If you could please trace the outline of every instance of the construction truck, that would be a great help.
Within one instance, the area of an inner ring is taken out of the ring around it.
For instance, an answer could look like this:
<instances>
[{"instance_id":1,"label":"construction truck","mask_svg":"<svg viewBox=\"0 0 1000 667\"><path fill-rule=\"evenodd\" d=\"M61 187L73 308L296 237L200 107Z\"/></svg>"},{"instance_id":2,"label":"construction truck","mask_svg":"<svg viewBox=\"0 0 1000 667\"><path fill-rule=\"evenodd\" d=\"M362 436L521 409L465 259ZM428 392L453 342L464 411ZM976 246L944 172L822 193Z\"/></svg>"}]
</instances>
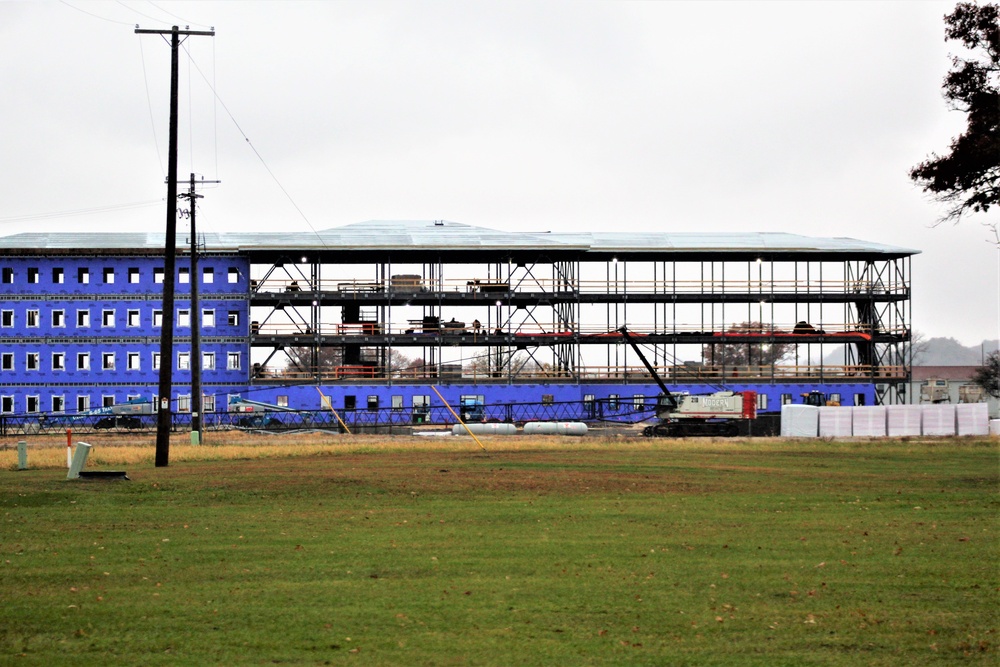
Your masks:
<instances>
[{"instance_id":1,"label":"construction truck","mask_svg":"<svg viewBox=\"0 0 1000 667\"><path fill-rule=\"evenodd\" d=\"M803 404L818 407L835 407L841 405L840 400L831 395L816 390L806 393L800 394L803 400Z\"/></svg>"},{"instance_id":2,"label":"construction truck","mask_svg":"<svg viewBox=\"0 0 1000 667\"><path fill-rule=\"evenodd\" d=\"M86 411L78 414L75 419L87 417L100 417L93 422L93 428L103 430L138 430L146 426L139 415L154 415L154 404L149 399L137 398L128 400L127 402Z\"/></svg>"},{"instance_id":3,"label":"construction truck","mask_svg":"<svg viewBox=\"0 0 1000 667\"><path fill-rule=\"evenodd\" d=\"M749 432L749 422L756 418L756 392L750 391L737 392L729 391L719 391L706 395L675 394L669 390L655 369L646 358L632 335L624 326L617 330L632 347L661 390L656 407L656 416L659 422L643 429L643 435L647 437L720 436L734 436Z\"/></svg>"},{"instance_id":4,"label":"construction truck","mask_svg":"<svg viewBox=\"0 0 1000 667\"><path fill-rule=\"evenodd\" d=\"M242 413L246 415L238 417L234 422L236 426L252 430L281 428L284 424L281 419L268 413L279 412L296 412L292 408L246 399L239 396L231 396L228 405L228 413Z\"/></svg>"}]
</instances>

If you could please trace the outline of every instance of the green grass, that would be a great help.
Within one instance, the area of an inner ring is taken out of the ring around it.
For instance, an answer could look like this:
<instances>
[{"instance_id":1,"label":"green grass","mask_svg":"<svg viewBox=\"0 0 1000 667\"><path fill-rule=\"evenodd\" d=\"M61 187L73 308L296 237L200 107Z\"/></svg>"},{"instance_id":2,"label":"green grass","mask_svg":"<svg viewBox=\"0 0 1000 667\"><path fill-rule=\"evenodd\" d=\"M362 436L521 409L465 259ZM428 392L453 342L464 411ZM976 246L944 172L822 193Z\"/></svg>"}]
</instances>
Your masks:
<instances>
[{"instance_id":1,"label":"green grass","mask_svg":"<svg viewBox=\"0 0 1000 667\"><path fill-rule=\"evenodd\" d=\"M0 471L0 663L22 665L128 664L603 665L913 665L998 664L998 449L995 441L849 443L811 442L609 442L605 448L505 451L496 439L488 451L379 451L277 459L198 462L130 468L131 482L71 482L58 470Z\"/></svg>"}]
</instances>

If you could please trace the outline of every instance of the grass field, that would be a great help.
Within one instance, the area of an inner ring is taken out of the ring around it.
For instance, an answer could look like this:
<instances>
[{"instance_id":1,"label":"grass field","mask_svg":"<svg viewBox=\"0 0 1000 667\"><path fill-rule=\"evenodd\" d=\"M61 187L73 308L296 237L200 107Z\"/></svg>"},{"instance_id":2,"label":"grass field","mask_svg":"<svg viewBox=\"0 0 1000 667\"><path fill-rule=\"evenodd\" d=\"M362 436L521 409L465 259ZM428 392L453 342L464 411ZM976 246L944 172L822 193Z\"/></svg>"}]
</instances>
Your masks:
<instances>
[{"instance_id":1,"label":"grass field","mask_svg":"<svg viewBox=\"0 0 1000 667\"><path fill-rule=\"evenodd\" d=\"M11 442L0 453L0 663L19 665L133 664L596 665L996 665L1000 609L998 558L998 448L996 440L847 442L755 440L485 439L486 453L468 439L315 437L305 442L234 436L213 446L172 446L170 467L154 469L151 441L131 446L96 441L88 468L126 469L131 482L66 481L64 445L32 441L28 471L17 471Z\"/></svg>"}]
</instances>

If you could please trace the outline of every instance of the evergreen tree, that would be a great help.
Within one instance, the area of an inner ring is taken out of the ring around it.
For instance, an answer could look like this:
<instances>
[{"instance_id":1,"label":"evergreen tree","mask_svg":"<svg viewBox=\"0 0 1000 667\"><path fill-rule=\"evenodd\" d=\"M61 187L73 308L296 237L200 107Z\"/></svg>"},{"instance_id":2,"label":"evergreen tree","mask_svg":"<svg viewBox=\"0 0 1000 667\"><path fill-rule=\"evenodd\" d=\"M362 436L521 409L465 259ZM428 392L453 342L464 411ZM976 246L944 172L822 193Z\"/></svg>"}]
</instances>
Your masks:
<instances>
[{"instance_id":1,"label":"evergreen tree","mask_svg":"<svg viewBox=\"0 0 1000 667\"><path fill-rule=\"evenodd\" d=\"M953 68L944 79L943 92L950 107L966 113L968 125L964 133L952 139L949 154L942 156L932 154L928 159L911 169L910 176L924 191L949 207L943 219L957 222L968 212L985 212L1000 202L1000 7L995 4L978 5L970 2L960 2L951 14L945 16L945 39L961 43L968 52L967 57L951 56Z\"/></svg>"}]
</instances>

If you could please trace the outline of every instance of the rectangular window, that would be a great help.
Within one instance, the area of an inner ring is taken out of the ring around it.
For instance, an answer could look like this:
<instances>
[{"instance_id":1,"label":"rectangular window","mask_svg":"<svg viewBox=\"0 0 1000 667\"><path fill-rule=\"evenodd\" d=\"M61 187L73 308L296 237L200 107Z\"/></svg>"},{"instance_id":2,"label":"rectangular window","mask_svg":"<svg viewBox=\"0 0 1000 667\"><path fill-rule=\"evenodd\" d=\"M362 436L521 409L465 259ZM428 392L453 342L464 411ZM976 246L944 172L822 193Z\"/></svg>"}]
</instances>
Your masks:
<instances>
[{"instance_id":1,"label":"rectangular window","mask_svg":"<svg viewBox=\"0 0 1000 667\"><path fill-rule=\"evenodd\" d=\"M854 393L854 406L864 406L866 403L866 399L865 394L861 393Z\"/></svg>"},{"instance_id":2,"label":"rectangular window","mask_svg":"<svg viewBox=\"0 0 1000 667\"><path fill-rule=\"evenodd\" d=\"M153 270L154 284L162 284L164 281L164 268L160 267L155 267Z\"/></svg>"},{"instance_id":3,"label":"rectangular window","mask_svg":"<svg viewBox=\"0 0 1000 667\"><path fill-rule=\"evenodd\" d=\"M27 268L27 278L29 284L39 284L39 268Z\"/></svg>"},{"instance_id":4,"label":"rectangular window","mask_svg":"<svg viewBox=\"0 0 1000 667\"><path fill-rule=\"evenodd\" d=\"M77 354L77 370L90 370L90 354L86 352L82 352Z\"/></svg>"},{"instance_id":5,"label":"rectangular window","mask_svg":"<svg viewBox=\"0 0 1000 667\"><path fill-rule=\"evenodd\" d=\"M88 410L90 405L90 399L89 395L77 395L77 412L84 412Z\"/></svg>"},{"instance_id":6,"label":"rectangular window","mask_svg":"<svg viewBox=\"0 0 1000 667\"><path fill-rule=\"evenodd\" d=\"M619 409L619 402L620 398L619 394L609 394L608 402L608 406L609 410L616 411Z\"/></svg>"},{"instance_id":7,"label":"rectangular window","mask_svg":"<svg viewBox=\"0 0 1000 667\"><path fill-rule=\"evenodd\" d=\"M208 267L203 269L203 276L202 280L203 284L210 284L214 283L214 268Z\"/></svg>"},{"instance_id":8,"label":"rectangular window","mask_svg":"<svg viewBox=\"0 0 1000 667\"><path fill-rule=\"evenodd\" d=\"M0 399L0 412L5 413L12 413L14 410L14 396L2 396L2 399Z\"/></svg>"},{"instance_id":9,"label":"rectangular window","mask_svg":"<svg viewBox=\"0 0 1000 667\"><path fill-rule=\"evenodd\" d=\"M2 268L2 282L5 284L12 284L14 281L14 272L13 268L7 267Z\"/></svg>"},{"instance_id":10,"label":"rectangular window","mask_svg":"<svg viewBox=\"0 0 1000 667\"><path fill-rule=\"evenodd\" d=\"M634 394L633 397L633 409L639 411L644 410L645 406L645 396L640 394Z\"/></svg>"},{"instance_id":11,"label":"rectangular window","mask_svg":"<svg viewBox=\"0 0 1000 667\"><path fill-rule=\"evenodd\" d=\"M228 269L228 283L233 284L238 283L239 279L239 270L233 266Z\"/></svg>"},{"instance_id":12,"label":"rectangular window","mask_svg":"<svg viewBox=\"0 0 1000 667\"><path fill-rule=\"evenodd\" d=\"M367 400L367 409L370 411L374 411L378 410L379 406L379 397L376 395L368 395Z\"/></svg>"},{"instance_id":13,"label":"rectangular window","mask_svg":"<svg viewBox=\"0 0 1000 667\"><path fill-rule=\"evenodd\" d=\"M757 404L756 409L759 411L763 411L767 409L768 403L768 395L764 393L757 393Z\"/></svg>"},{"instance_id":14,"label":"rectangular window","mask_svg":"<svg viewBox=\"0 0 1000 667\"><path fill-rule=\"evenodd\" d=\"M0 355L0 369L5 371L9 371L14 370L14 354L9 352L5 352Z\"/></svg>"},{"instance_id":15,"label":"rectangular window","mask_svg":"<svg viewBox=\"0 0 1000 667\"><path fill-rule=\"evenodd\" d=\"M65 353L61 352L52 352L52 370L58 371L65 370Z\"/></svg>"},{"instance_id":16,"label":"rectangular window","mask_svg":"<svg viewBox=\"0 0 1000 667\"><path fill-rule=\"evenodd\" d=\"M102 310L102 327L110 328L115 326L115 310Z\"/></svg>"},{"instance_id":17,"label":"rectangular window","mask_svg":"<svg viewBox=\"0 0 1000 667\"><path fill-rule=\"evenodd\" d=\"M160 366L160 353L154 352L152 355L152 370L159 370Z\"/></svg>"},{"instance_id":18,"label":"rectangular window","mask_svg":"<svg viewBox=\"0 0 1000 667\"><path fill-rule=\"evenodd\" d=\"M102 370L115 370L115 353L111 352L106 352L102 354Z\"/></svg>"},{"instance_id":19,"label":"rectangular window","mask_svg":"<svg viewBox=\"0 0 1000 667\"><path fill-rule=\"evenodd\" d=\"M554 394L543 394L541 398L542 398L542 405L552 405L554 402Z\"/></svg>"},{"instance_id":20,"label":"rectangular window","mask_svg":"<svg viewBox=\"0 0 1000 667\"><path fill-rule=\"evenodd\" d=\"M140 365L141 365L139 352L128 352L127 355L127 370L140 370Z\"/></svg>"},{"instance_id":21,"label":"rectangular window","mask_svg":"<svg viewBox=\"0 0 1000 667\"><path fill-rule=\"evenodd\" d=\"M65 328L65 310L51 310L52 323L52 327L57 328Z\"/></svg>"},{"instance_id":22,"label":"rectangular window","mask_svg":"<svg viewBox=\"0 0 1000 667\"><path fill-rule=\"evenodd\" d=\"M56 267L52 269L52 284L64 284L64 269L62 268Z\"/></svg>"},{"instance_id":23,"label":"rectangular window","mask_svg":"<svg viewBox=\"0 0 1000 667\"><path fill-rule=\"evenodd\" d=\"M404 406L404 401L402 395L391 395L391 410L402 410Z\"/></svg>"},{"instance_id":24,"label":"rectangular window","mask_svg":"<svg viewBox=\"0 0 1000 667\"><path fill-rule=\"evenodd\" d=\"M190 311L185 309L177 311L177 327L190 327Z\"/></svg>"},{"instance_id":25,"label":"rectangular window","mask_svg":"<svg viewBox=\"0 0 1000 667\"><path fill-rule=\"evenodd\" d=\"M4 310L0 312L0 326L5 327L14 327L14 310Z\"/></svg>"},{"instance_id":26,"label":"rectangular window","mask_svg":"<svg viewBox=\"0 0 1000 667\"><path fill-rule=\"evenodd\" d=\"M215 326L215 309L203 309L202 312L202 321L201 326L204 328L210 328Z\"/></svg>"},{"instance_id":27,"label":"rectangular window","mask_svg":"<svg viewBox=\"0 0 1000 667\"><path fill-rule=\"evenodd\" d=\"M215 370L215 352L207 352L202 354L202 370Z\"/></svg>"},{"instance_id":28,"label":"rectangular window","mask_svg":"<svg viewBox=\"0 0 1000 667\"><path fill-rule=\"evenodd\" d=\"M227 352L227 370L240 370L240 352Z\"/></svg>"},{"instance_id":29,"label":"rectangular window","mask_svg":"<svg viewBox=\"0 0 1000 667\"><path fill-rule=\"evenodd\" d=\"M127 311L127 327L136 327L140 326L140 311L131 309Z\"/></svg>"},{"instance_id":30,"label":"rectangular window","mask_svg":"<svg viewBox=\"0 0 1000 667\"><path fill-rule=\"evenodd\" d=\"M78 284L89 284L90 278L89 269L85 267L80 267L77 272L78 276Z\"/></svg>"},{"instance_id":31,"label":"rectangular window","mask_svg":"<svg viewBox=\"0 0 1000 667\"><path fill-rule=\"evenodd\" d=\"M177 370L190 370L190 352L179 352L177 358Z\"/></svg>"},{"instance_id":32,"label":"rectangular window","mask_svg":"<svg viewBox=\"0 0 1000 667\"><path fill-rule=\"evenodd\" d=\"M191 412L191 395L178 395L177 400L177 412Z\"/></svg>"},{"instance_id":33,"label":"rectangular window","mask_svg":"<svg viewBox=\"0 0 1000 667\"><path fill-rule=\"evenodd\" d=\"M35 309L26 311L26 326L30 328L35 328L39 326L39 310Z\"/></svg>"},{"instance_id":34,"label":"rectangular window","mask_svg":"<svg viewBox=\"0 0 1000 667\"><path fill-rule=\"evenodd\" d=\"M89 310L77 310L77 328L85 328L90 326L90 314Z\"/></svg>"},{"instance_id":35,"label":"rectangular window","mask_svg":"<svg viewBox=\"0 0 1000 667\"><path fill-rule=\"evenodd\" d=\"M202 396L202 412L205 413L215 412L215 395L207 394Z\"/></svg>"},{"instance_id":36,"label":"rectangular window","mask_svg":"<svg viewBox=\"0 0 1000 667\"><path fill-rule=\"evenodd\" d=\"M128 269L128 282L131 284L138 284L140 281L140 272L139 268L132 267Z\"/></svg>"},{"instance_id":37,"label":"rectangular window","mask_svg":"<svg viewBox=\"0 0 1000 667\"><path fill-rule=\"evenodd\" d=\"M230 326L239 326L239 311L229 310L227 318L227 324Z\"/></svg>"},{"instance_id":38,"label":"rectangular window","mask_svg":"<svg viewBox=\"0 0 1000 667\"><path fill-rule=\"evenodd\" d=\"M161 310L153 310L153 327L157 328L162 327L162 319L163 315Z\"/></svg>"},{"instance_id":39,"label":"rectangular window","mask_svg":"<svg viewBox=\"0 0 1000 667\"><path fill-rule=\"evenodd\" d=\"M102 406L108 408L106 407L111 407L115 405L115 399L114 395L102 395Z\"/></svg>"},{"instance_id":40,"label":"rectangular window","mask_svg":"<svg viewBox=\"0 0 1000 667\"><path fill-rule=\"evenodd\" d=\"M29 352L26 356L26 370L31 371L36 371L40 369L40 353L36 352Z\"/></svg>"},{"instance_id":41,"label":"rectangular window","mask_svg":"<svg viewBox=\"0 0 1000 667\"><path fill-rule=\"evenodd\" d=\"M103 282L106 284L113 284L115 281L115 274L113 268L103 268Z\"/></svg>"},{"instance_id":42,"label":"rectangular window","mask_svg":"<svg viewBox=\"0 0 1000 667\"><path fill-rule=\"evenodd\" d=\"M352 411L356 409L356 396L352 395L345 395L344 400L344 409L348 411Z\"/></svg>"},{"instance_id":43,"label":"rectangular window","mask_svg":"<svg viewBox=\"0 0 1000 667\"><path fill-rule=\"evenodd\" d=\"M788 393L782 393L780 398L781 400L781 405L792 404L793 400L792 394Z\"/></svg>"},{"instance_id":44,"label":"rectangular window","mask_svg":"<svg viewBox=\"0 0 1000 667\"><path fill-rule=\"evenodd\" d=\"M829 396L829 400L831 404L837 406L841 405L841 393L831 393Z\"/></svg>"},{"instance_id":45,"label":"rectangular window","mask_svg":"<svg viewBox=\"0 0 1000 667\"><path fill-rule=\"evenodd\" d=\"M65 410L65 400L64 396L51 396L51 412L56 413L63 413Z\"/></svg>"},{"instance_id":46,"label":"rectangular window","mask_svg":"<svg viewBox=\"0 0 1000 667\"><path fill-rule=\"evenodd\" d=\"M28 395L27 398L27 413L38 413L40 409L40 397L37 395Z\"/></svg>"},{"instance_id":47,"label":"rectangular window","mask_svg":"<svg viewBox=\"0 0 1000 667\"><path fill-rule=\"evenodd\" d=\"M288 395L279 395L276 399L276 405L283 407L288 407Z\"/></svg>"},{"instance_id":48,"label":"rectangular window","mask_svg":"<svg viewBox=\"0 0 1000 667\"><path fill-rule=\"evenodd\" d=\"M188 284L190 281L190 272L189 268L179 268L178 275L178 282L181 284Z\"/></svg>"},{"instance_id":49,"label":"rectangular window","mask_svg":"<svg viewBox=\"0 0 1000 667\"><path fill-rule=\"evenodd\" d=\"M415 395L411 397L411 421L415 424L421 424L426 422L430 412L430 395Z\"/></svg>"}]
</instances>

